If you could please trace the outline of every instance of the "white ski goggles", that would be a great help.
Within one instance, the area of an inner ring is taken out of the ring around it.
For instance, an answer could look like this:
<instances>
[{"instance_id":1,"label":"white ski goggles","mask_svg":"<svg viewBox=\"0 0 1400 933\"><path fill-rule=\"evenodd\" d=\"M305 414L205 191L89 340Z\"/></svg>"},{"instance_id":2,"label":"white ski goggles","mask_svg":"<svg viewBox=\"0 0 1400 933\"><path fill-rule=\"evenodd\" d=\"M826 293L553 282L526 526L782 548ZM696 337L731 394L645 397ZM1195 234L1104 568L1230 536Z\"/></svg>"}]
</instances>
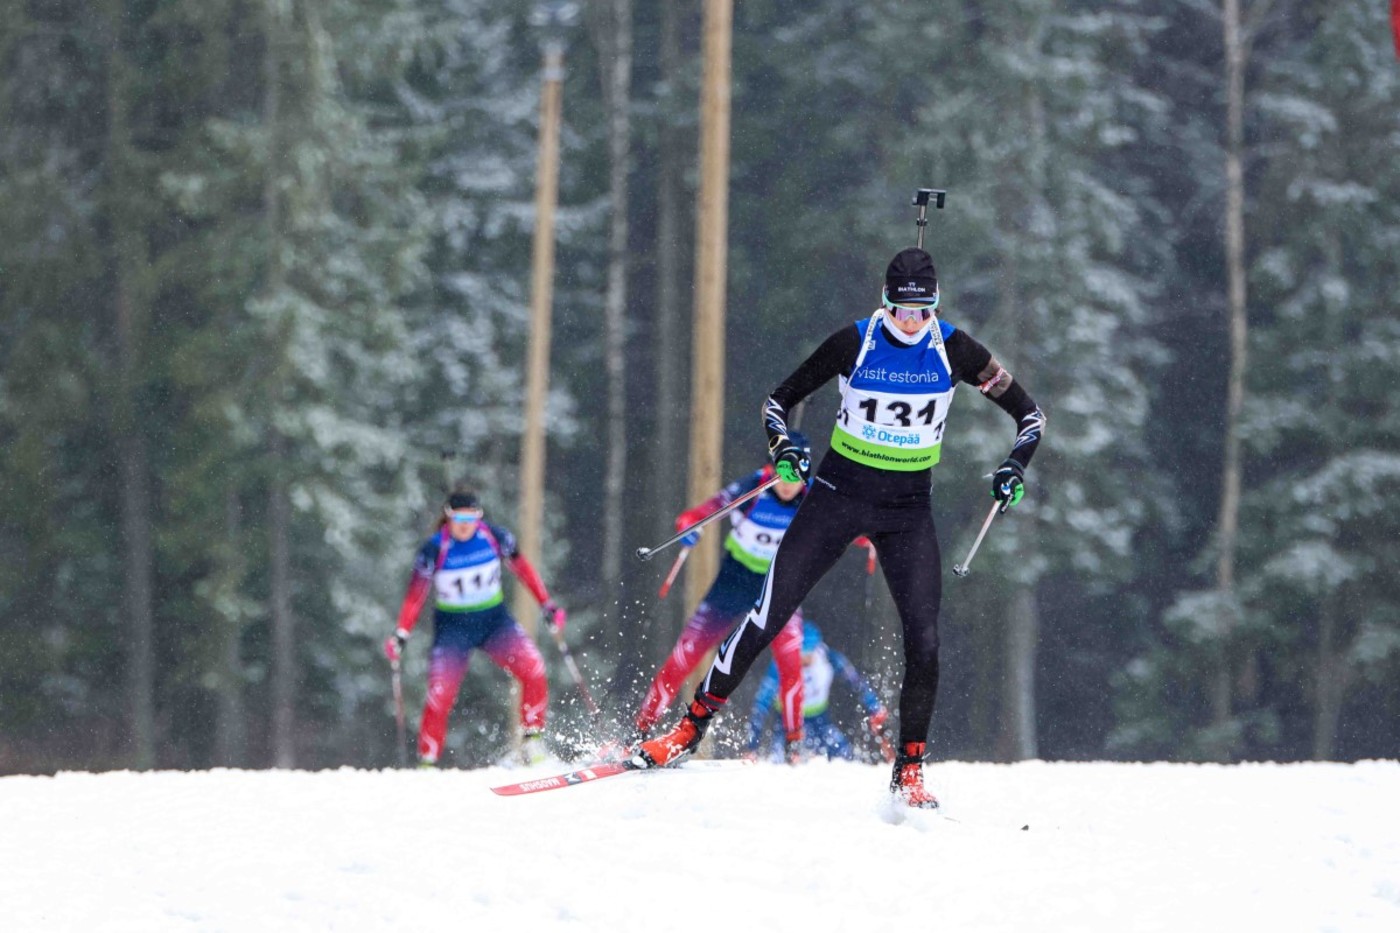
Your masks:
<instances>
[{"instance_id":1,"label":"white ski goggles","mask_svg":"<svg viewBox=\"0 0 1400 933\"><path fill-rule=\"evenodd\" d=\"M882 290L882 298L883 306L892 313L895 319L900 322L915 321L923 322L928 320L933 314L939 303L939 293L935 292L931 300L914 303L897 303L888 298L888 293Z\"/></svg>"}]
</instances>

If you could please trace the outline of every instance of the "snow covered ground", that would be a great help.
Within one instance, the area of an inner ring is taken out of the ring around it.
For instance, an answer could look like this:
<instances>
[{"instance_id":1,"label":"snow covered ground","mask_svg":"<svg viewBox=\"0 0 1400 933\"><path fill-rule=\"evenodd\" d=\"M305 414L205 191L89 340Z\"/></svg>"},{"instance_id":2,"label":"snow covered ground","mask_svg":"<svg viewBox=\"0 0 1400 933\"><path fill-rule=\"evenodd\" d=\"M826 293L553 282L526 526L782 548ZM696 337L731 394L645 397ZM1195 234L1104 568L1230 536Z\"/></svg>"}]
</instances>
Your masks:
<instances>
[{"instance_id":1,"label":"snow covered ground","mask_svg":"<svg viewBox=\"0 0 1400 933\"><path fill-rule=\"evenodd\" d=\"M0 930L41 931L469 930L474 931L947 931L1400 931L1400 762L1355 764L1210 766L1053 763L929 765L930 781L957 822L888 806L885 767L817 762L797 767L700 762L676 772L631 774L525 797L496 797L488 787L551 773L555 768L418 771L119 773L0 777Z\"/></svg>"}]
</instances>

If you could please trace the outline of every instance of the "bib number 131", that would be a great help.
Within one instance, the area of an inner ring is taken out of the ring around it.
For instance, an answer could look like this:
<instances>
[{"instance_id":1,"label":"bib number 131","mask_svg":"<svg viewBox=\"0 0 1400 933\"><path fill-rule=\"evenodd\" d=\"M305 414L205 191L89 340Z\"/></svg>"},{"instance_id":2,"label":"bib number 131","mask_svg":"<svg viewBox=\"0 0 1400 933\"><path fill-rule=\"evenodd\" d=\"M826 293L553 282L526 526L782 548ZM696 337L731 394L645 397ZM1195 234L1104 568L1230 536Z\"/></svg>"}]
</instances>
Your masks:
<instances>
[{"instance_id":1,"label":"bib number 131","mask_svg":"<svg viewBox=\"0 0 1400 933\"><path fill-rule=\"evenodd\" d=\"M912 404L899 400L887 401L883 407L888 419L882 421L879 416L881 406L879 398L871 397L859 403L857 407L861 410L868 422L876 424L891 424L903 427L910 427L916 424L931 425L936 417L937 407L937 399L932 399L916 412ZM842 409L843 423L849 423L849 410Z\"/></svg>"}]
</instances>

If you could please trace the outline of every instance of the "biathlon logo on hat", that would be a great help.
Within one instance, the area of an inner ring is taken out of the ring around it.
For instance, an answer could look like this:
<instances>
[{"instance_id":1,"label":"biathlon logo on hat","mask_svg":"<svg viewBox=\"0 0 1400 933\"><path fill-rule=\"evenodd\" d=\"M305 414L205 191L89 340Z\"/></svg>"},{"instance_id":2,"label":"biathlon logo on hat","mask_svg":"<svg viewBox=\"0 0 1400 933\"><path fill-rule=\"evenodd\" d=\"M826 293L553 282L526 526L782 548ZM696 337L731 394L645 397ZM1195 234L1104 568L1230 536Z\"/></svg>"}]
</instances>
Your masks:
<instances>
[{"instance_id":1,"label":"biathlon logo on hat","mask_svg":"<svg viewBox=\"0 0 1400 933\"><path fill-rule=\"evenodd\" d=\"M915 305L926 304L936 306L939 294L937 274L932 258L926 251L916 248L909 248L897 253L888 266L885 279L885 298L893 305Z\"/></svg>"}]
</instances>

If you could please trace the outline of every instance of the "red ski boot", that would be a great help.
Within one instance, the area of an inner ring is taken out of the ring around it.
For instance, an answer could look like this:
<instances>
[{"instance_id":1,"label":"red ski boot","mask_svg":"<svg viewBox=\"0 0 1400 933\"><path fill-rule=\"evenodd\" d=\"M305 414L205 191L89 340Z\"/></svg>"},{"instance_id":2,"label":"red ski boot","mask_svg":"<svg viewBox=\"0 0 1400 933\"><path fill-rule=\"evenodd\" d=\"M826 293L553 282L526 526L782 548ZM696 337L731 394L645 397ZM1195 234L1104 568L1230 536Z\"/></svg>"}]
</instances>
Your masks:
<instances>
[{"instance_id":1,"label":"red ski boot","mask_svg":"<svg viewBox=\"0 0 1400 933\"><path fill-rule=\"evenodd\" d=\"M939 803L935 796L926 789L923 781L922 762L926 746L925 742L909 742L902 745L894 763L890 788L892 793L909 806L924 809L938 809Z\"/></svg>"},{"instance_id":2,"label":"red ski boot","mask_svg":"<svg viewBox=\"0 0 1400 933\"><path fill-rule=\"evenodd\" d=\"M699 745L714 713L725 701L705 695L695 699L676 728L666 734L642 743L637 749L631 760L633 766L640 769L670 766L693 752Z\"/></svg>"}]
</instances>

